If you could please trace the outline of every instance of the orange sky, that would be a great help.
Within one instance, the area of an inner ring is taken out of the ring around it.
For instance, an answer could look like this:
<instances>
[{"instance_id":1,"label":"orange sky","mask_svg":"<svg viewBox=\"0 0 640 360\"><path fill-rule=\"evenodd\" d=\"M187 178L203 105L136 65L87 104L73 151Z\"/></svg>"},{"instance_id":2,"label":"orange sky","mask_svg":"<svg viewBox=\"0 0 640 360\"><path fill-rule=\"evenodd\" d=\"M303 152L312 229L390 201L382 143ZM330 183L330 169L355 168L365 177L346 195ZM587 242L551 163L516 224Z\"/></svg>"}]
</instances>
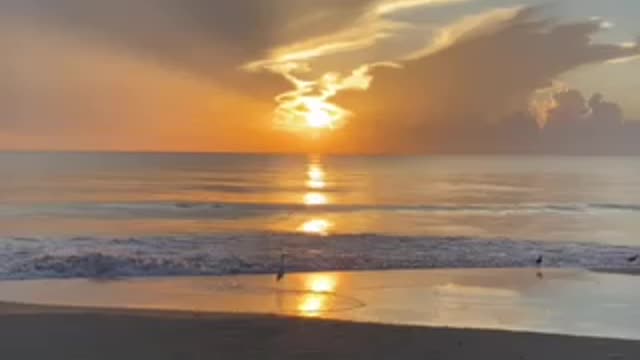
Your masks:
<instances>
[{"instance_id":1,"label":"orange sky","mask_svg":"<svg viewBox=\"0 0 640 360\"><path fill-rule=\"evenodd\" d=\"M602 21L578 16L580 8L571 9L570 25L547 25L537 21L549 17L548 8L519 8L511 1L437 1L365 0L310 2L276 0L268 6L253 0L201 3L190 0L181 5L165 1L155 3L142 1L131 7L123 0L105 4L90 4L77 0L62 0L58 7L42 2L0 4L0 45L11 50L0 61L4 82L0 87L0 149L43 150L98 150L289 152L391 152L432 151L450 141L466 142L471 135L454 132L466 122L493 123L527 108L531 95L554 81L596 92L598 79L616 74L620 86L604 89L616 93L628 119L640 119L640 115L627 95L640 87L627 74L638 71L638 47L620 30L607 38ZM332 130L289 131L274 125L274 111L290 108L275 97L288 91L317 100L338 113L345 126ZM639 9L621 4L620 12ZM521 32L523 23L532 28L530 33ZM588 37L605 39L597 43L584 40Z\"/></svg>"}]
</instances>

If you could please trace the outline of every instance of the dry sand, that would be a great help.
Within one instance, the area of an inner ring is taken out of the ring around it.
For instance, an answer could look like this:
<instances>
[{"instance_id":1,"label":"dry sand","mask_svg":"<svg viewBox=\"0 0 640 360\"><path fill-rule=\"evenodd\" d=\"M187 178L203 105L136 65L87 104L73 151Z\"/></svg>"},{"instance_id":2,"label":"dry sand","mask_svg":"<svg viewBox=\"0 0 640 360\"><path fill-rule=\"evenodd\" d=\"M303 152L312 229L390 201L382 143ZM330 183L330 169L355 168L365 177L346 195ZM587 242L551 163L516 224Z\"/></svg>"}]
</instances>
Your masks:
<instances>
[{"instance_id":1,"label":"dry sand","mask_svg":"<svg viewBox=\"0 0 640 360\"><path fill-rule=\"evenodd\" d=\"M45 359L49 360L134 359L138 360L183 359L443 359L538 360L569 359L592 360L640 359L640 342L488 331L441 329L362 324L305 319L247 315L212 315L202 314L53 308L8 304L0 304L0 359Z\"/></svg>"}]
</instances>

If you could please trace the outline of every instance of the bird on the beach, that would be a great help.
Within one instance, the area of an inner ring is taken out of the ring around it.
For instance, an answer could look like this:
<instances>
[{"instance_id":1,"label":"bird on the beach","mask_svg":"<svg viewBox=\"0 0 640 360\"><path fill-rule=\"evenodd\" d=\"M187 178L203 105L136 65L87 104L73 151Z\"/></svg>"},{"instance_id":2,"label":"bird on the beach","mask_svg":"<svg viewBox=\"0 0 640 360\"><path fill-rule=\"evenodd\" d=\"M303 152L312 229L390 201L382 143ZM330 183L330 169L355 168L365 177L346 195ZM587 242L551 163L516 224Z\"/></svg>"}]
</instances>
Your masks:
<instances>
[{"instance_id":1,"label":"bird on the beach","mask_svg":"<svg viewBox=\"0 0 640 360\"><path fill-rule=\"evenodd\" d=\"M640 255L635 255L633 256L628 258L627 261L631 263L636 262L640 257Z\"/></svg>"},{"instance_id":2,"label":"bird on the beach","mask_svg":"<svg viewBox=\"0 0 640 360\"><path fill-rule=\"evenodd\" d=\"M285 274L285 254L283 253L282 255L281 253L280 264L276 277L276 281L278 282L282 280L284 278Z\"/></svg>"},{"instance_id":3,"label":"bird on the beach","mask_svg":"<svg viewBox=\"0 0 640 360\"><path fill-rule=\"evenodd\" d=\"M536 264L537 266L541 266L543 262L543 257L541 254L536 260Z\"/></svg>"}]
</instances>

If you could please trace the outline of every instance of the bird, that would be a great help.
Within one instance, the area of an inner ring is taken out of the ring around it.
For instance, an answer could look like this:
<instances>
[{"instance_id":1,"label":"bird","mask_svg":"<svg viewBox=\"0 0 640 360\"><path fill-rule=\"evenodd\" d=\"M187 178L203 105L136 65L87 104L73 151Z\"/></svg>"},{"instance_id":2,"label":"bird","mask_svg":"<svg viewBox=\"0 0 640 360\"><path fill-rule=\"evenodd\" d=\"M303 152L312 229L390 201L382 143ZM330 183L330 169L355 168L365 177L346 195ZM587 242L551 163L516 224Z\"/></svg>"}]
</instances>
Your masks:
<instances>
[{"instance_id":1,"label":"bird","mask_svg":"<svg viewBox=\"0 0 640 360\"><path fill-rule=\"evenodd\" d=\"M276 281L279 282L284 278L285 274L285 254L283 253L282 255L281 253L280 264L276 277Z\"/></svg>"},{"instance_id":2,"label":"bird","mask_svg":"<svg viewBox=\"0 0 640 360\"><path fill-rule=\"evenodd\" d=\"M537 266L541 266L543 262L543 257L541 254L536 260L536 264Z\"/></svg>"},{"instance_id":3,"label":"bird","mask_svg":"<svg viewBox=\"0 0 640 360\"><path fill-rule=\"evenodd\" d=\"M637 261L640 257L640 255L636 255L638 254L635 255L628 258L627 259L628 262L632 263Z\"/></svg>"}]
</instances>

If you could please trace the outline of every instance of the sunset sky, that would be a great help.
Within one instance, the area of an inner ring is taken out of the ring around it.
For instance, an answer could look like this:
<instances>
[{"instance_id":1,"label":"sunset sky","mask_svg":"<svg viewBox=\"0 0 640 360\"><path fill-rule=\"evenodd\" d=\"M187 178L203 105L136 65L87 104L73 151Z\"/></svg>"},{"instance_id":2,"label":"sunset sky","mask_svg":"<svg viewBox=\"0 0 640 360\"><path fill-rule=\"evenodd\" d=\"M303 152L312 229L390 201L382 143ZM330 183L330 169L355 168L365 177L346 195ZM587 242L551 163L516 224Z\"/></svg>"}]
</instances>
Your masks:
<instances>
[{"instance_id":1,"label":"sunset sky","mask_svg":"<svg viewBox=\"0 0 640 360\"><path fill-rule=\"evenodd\" d=\"M0 149L287 152L322 151L342 153L445 152L610 152L631 152L640 133L640 46L640 3L636 0L517 0L122 0L100 1L74 0L7 0L0 2L0 43L4 50L0 62Z\"/></svg>"}]
</instances>

